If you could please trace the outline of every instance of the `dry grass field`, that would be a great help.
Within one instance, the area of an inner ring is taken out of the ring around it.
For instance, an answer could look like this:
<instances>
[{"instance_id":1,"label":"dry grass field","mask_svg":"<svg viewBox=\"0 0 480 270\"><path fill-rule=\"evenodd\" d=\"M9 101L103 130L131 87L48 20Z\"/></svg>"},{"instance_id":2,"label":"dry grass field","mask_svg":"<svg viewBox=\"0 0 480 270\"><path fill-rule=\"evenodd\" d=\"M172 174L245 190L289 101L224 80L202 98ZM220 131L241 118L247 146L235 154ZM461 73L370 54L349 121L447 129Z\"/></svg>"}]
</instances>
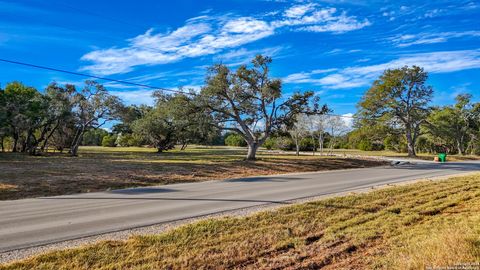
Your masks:
<instances>
[{"instance_id":1,"label":"dry grass field","mask_svg":"<svg viewBox=\"0 0 480 270\"><path fill-rule=\"evenodd\" d=\"M285 207L240 218L231 217L201 221L187 225L156 235L133 237L126 241L107 241L79 248L53 252L6 265L0 266L0 270L27 269L317 269L424 269L429 266L450 266L461 263L480 262L480 173L469 176L456 177L440 181L425 181L414 184L377 190L368 193L356 194Z\"/></svg>"},{"instance_id":2,"label":"dry grass field","mask_svg":"<svg viewBox=\"0 0 480 270\"><path fill-rule=\"evenodd\" d=\"M73 158L63 154L49 154L45 156L30 156L22 154L8 153L0 153L0 200L18 199L22 198L90 192L139 186L157 185L184 182L228 179L249 176L278 174L296 172L316 171L377 166L384 163L369 160L334 157L324 157L305 155L299 157L289 154L277 154L265 152L259 153L259 160L255 162L243 161L247 149L220 147L191 147L184 151L175 150L157 154L154 149L146 148L129 148L81 147L80 156Z\"/></svg>"}]
</instances>

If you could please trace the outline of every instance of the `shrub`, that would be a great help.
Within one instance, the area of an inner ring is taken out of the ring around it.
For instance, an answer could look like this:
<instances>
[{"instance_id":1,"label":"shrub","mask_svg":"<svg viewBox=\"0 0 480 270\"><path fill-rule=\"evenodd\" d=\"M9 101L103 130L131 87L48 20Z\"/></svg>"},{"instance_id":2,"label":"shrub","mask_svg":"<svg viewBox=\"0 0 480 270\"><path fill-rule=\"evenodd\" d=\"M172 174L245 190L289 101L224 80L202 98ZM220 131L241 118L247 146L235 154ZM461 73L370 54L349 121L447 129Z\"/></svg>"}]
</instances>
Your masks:
<instances>
[{"instance_id":1,"label":"shrub","mask_svg":"<svg viewBox=\"0 0 480 270\"><path fill-rule=\"evenodd\" d=\"M108 135L108 132L100 128L96 128L98 129L91 129L86 131L83 136L82 141L82 145L94 146L98 146L102 145L102 141L104 137Z\"/></svg>"},{"instance_id":2,"label":"shrub","mask_svg":"<svg viewBox=\"0 0 480 270\"><path fill-rule=\"evenodd\" d=\"M314 147L318 147L318 142L316 142L313 138L309 137L305 138L302 138L299 143L300 149L302 151L312 151Z\"/></svg>"},{"instance_id":3,"label":"shrub","mask_svg":"<svg viewBox=\"0 0 480 270\"><path fill-rule=\"evenodd\" d=\"M277 137L276 140L276 146L275 148L286 151L287 150L292 150L295 148L295 144L291 138L287 137Z\"/></svg>"},{"instance_id":4,"label":"shrub","mask_svg":"<svg viewBox=\"0 0 480 270\"><path fill-rule=\"evenodd\" d=\"M357 146L359 150L366 151L371 151L373 150L373 146L371 142L372 141L367 140L363 139L365 140L361 140L358 144L358 146Z\"/></svg>"},{"instance_id":5,"label":"shrub","mask_svg":"<svg viewBox=\"0 0 480 270\"><path fill-rule=\"evenodd\" d=\"M266 139L263 145L266 149L271 150L275 148L276 148L276 138L274 137L270 137Z\"/></svg>"},{"instance_id":6,"label":"shrub","mask_svg":"<svg viewBox=\"0 0 480 270\"><path fill-rule=\"evenodd\" d=\"M102 146L105 147L114 147L116 146L115 141L116 143L117 136L115 135L107 135L103 137L102 142Z\"/></svg>"},{"instance_id":7,"label":"shrub","mask_svg":"<svg viewBox=\"0 0 480 270\"><path fill-rule=\"evenodd\" d=\"M117 137L116 145L121 146L127 147L136 146L141 146L143 141L141 137L141 136L134 134L127 134L123 135Z\"/></svg>"},{"instance_id":8,"label":"shrub","mask_svg":"<svg viewBox=\"0 0 480 270\"><path fill-rule=\"evenodd\" d=\"M243 146L241 147L247 146L247 144L245 140L238 134L229 134L225 139L225 144L228 146Z\"/></svg>"}]
</instances>

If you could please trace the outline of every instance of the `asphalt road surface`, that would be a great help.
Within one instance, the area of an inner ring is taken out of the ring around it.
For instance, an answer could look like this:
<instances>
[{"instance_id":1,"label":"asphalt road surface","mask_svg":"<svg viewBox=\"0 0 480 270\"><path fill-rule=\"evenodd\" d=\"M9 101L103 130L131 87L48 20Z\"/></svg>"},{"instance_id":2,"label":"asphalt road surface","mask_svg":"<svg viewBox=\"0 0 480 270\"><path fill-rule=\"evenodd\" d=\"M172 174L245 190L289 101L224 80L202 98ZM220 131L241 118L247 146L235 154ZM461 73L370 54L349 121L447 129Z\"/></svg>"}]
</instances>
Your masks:
<instances>
[{"instance_id":1,"label":"asphalt road surface","mask_svg":"<svg viewBox=\"0 0 480 270\"><path fill-rule=\"evenodd\" d=\"M447 163L443 164L422 162L423 163L348 170L245 178L231 180L167 185L163 186L118 190L113 191L10 201L0 201L0 252L3 252L116 231L180 220L265 204L284 204L292 200L352 191L370 187L418 179L435 177L476 171L480 171L480 162Z\"/></svg>"}]
</instances>

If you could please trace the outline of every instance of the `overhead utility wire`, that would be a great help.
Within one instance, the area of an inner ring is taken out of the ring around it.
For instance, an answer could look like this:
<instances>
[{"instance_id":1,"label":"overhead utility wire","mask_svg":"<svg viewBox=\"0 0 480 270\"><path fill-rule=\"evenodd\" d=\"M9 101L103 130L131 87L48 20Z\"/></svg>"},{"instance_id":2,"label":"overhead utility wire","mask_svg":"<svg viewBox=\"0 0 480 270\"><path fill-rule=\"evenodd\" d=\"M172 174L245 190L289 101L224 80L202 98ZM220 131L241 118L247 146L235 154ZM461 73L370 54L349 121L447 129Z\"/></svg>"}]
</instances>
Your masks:
<instances>
[{"instance_id":1,"label":"overhead utility wire","mask_svg":"<svg viewBox=\"0 0 480 270\"><path fill-rule=\"evenodd\" d=\"M79 76L90 78L93 78L106 81L115 82L123 84L159 90L170 92L180 93L190 95L192 94L184 91L169 89L161 87L157 87L144 84L127 81L98 76L77 72L56 68L38 65L17 61L5 59L0 58L0 61L3 62L19 65L40 69L48 70L53 71Z\"/></svg>"},{"instance_id":2,"label":"overhead utility wire","mask_svg":"<svg viewBox=\"0 0 480 270\"><path fill-rule=\"evenodd\" d=\"M52 71L64 73L79 76L90 78L93 78L106 81L115 82L128 85L137 86L157 90L162 90L160 91L179 93L189 95L195 95L191 93L183 91L165 88L127 81L98 76L77 72L56 68L39 65L33 64L17 61L6 59L0 58L0 62L2 62L24 66L34 68ZM333 114L328 113L323 115L339 117L353 119L361 119L377 121L378 119L361 118L359 117L345 115Z\"/></svg>"}]
</instances>

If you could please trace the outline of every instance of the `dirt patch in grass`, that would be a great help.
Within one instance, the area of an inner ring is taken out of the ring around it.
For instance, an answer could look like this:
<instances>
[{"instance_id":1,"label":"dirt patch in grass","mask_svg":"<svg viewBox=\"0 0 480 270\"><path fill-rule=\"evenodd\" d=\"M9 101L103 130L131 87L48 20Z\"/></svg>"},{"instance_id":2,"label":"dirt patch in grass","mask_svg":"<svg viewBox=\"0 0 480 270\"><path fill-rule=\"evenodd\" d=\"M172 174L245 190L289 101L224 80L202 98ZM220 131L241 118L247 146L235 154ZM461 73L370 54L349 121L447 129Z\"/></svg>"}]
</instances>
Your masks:
<instances>
[{"instance_id":1,"label":"dirt patch in grass","mask_svg":"<svg viewBox=\"0 0 480 270\"><path fill-rule=\"evenodd\" d=\"M426 266L446 266L452 263L471 263L480 261L480 174L439 181L427 181L405 186L384 189L366 193L328 199L285 207L240 218L231 217L206 220L183 226L158 235L132 237L126 241L107 241L79 248L53 252L1 266L1 270L20 269L212 269L420 269ZM437 211L425 214L426 210L436 207Z\"/></svg>"},{"instance_id":2,"label":"dirt patch in grass","mask_svg":"<svg viewBox=\"0 0 480 270\"><path fill-rule=\"evenodd\" d=\"M0 154L0 184L12 188L0 188L0 200L6 200L33 197L81 193L133 187L197 181L229 179L250 176L354 168L377 166L385 163L376 161L361 159L308 156L277 155L266 153L260 153L258 162L244 161L245 150L241 149L213 148L192 148L185 151L174 151L158 154L151 149L143 148L117 148L85 147L80 150L80 156L75 158L62 154L51 154L44 156L34 157L21 154L9 153Z\"/></svg>"}]
</instances>

